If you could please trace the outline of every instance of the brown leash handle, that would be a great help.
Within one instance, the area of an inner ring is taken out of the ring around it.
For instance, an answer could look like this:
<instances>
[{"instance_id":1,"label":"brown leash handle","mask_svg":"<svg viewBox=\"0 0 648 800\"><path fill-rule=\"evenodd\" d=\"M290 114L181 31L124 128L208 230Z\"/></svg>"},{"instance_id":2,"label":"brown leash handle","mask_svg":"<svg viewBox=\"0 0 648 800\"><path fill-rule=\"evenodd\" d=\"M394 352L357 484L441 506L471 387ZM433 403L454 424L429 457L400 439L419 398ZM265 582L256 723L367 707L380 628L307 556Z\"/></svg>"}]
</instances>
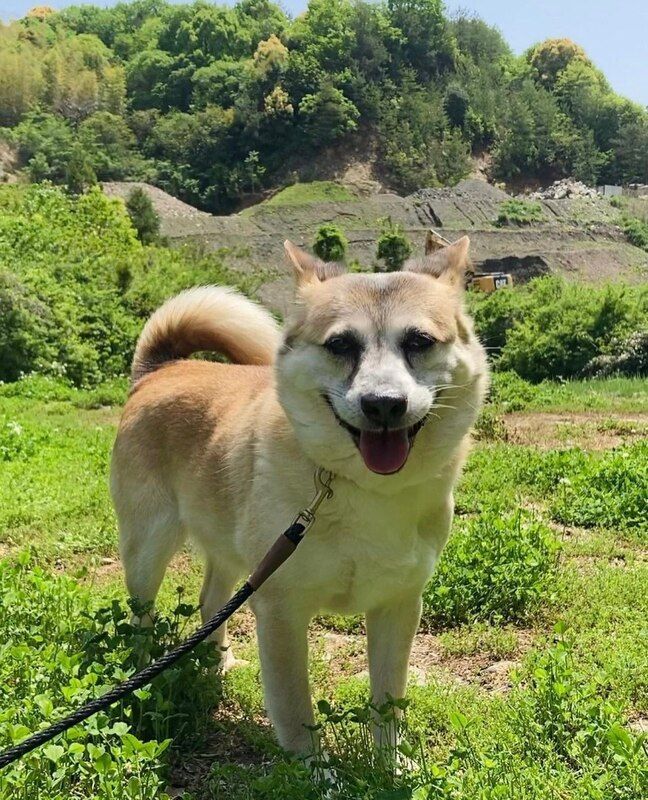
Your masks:
<instances>
[{"instance_id":1,"label":"brown leash handle","mask_svg":"<svg viewBox=\"0 0 648 800\"><path fill-rule=\"evenodd\" d=\"M314 498L308 506L300 511L289 528L275 541L253 573L249 577L247 582L255 591L290 557L314 522L316 513L323 500L332 497L333 493L331 486L333 474L319 467L314 477L316 492Z\"/></svg>"}]
</instances>

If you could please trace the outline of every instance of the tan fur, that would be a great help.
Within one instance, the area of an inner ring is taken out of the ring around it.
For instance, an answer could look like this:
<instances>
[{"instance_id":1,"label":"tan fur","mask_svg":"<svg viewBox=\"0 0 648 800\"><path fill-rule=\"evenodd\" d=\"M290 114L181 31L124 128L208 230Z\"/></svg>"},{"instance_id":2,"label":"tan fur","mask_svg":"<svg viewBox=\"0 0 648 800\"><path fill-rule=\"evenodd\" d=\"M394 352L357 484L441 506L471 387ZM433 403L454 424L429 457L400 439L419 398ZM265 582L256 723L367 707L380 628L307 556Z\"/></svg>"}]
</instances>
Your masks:
<instances>
[{"instance_id":1,"label":"tan fur","mask_svg":"<svg viewBox=\"0 0 648 800\"><path fill-rule=\"evenodd\" d=\"M111 485L120 527L122 555L129 592L145 601L154 600L169 560L187 537L205 554L206 572L201 598L203 618L209 618L228 598L237 582L251 572L272 542L312 496L314 470L320 465L334 472L334 497L321 506L315 525L290 560L253 596L267 708L281 744L289 750L307 751L312 737L303 725L313 722L307 674L307 626L313 615L325 610L366 614L372 695L376 701L404 694L411 641L419 621L422 590L446 542L452 517L452 491L467 451L469 431L488 383L485 355L464 312L457 279L465 242L411 271L388 275L328 275L297 247L290 251L300 287L275 366L254 366L249 362L270 361L277 335L265 312L238 296L227 293L231 317L221 313L212 321L206 308L224 309L221 293L211 307L200 294L164 305L147 325L138 346L136 377L152 362L159 369L139 379L124 411L114 450ZM408 415L426 414L426 396L434 400L405 465L396 475L379 475L366 468L348 432L341 427L321 394L328 390L337 411L352 425L358 425L357 393L376 384L382 392L398 385L409 393ZM328 335L350 327L366 338L366 353L352 376L321 346ZM399 354L400 331L414 324L439 340L423 364L408 367ZM160 366L160 357L170 350L173 359L196 343L210 342L248 364L236 365L176 360ZM221 628L214 640L227 649L227 633ZM226 650L225 667L233 662Z\"/></svg>"},{"instance_id":2,"label":"tan fur","mask_svg":"<svg viewBox=\"0 0 648 800\"><path fill-rule=\"evenodd\" d=\"M188 290L169 300L155 312L144 327L137 344L132 367L133 383L163 363L178 359L183 359L198 351L212 351L225 354L233 363L272 364L280 339L280 334L277 326L270 314L260 307L249 303L237 293L225 287L205 286Z\"/></svg>"}]
</instances>

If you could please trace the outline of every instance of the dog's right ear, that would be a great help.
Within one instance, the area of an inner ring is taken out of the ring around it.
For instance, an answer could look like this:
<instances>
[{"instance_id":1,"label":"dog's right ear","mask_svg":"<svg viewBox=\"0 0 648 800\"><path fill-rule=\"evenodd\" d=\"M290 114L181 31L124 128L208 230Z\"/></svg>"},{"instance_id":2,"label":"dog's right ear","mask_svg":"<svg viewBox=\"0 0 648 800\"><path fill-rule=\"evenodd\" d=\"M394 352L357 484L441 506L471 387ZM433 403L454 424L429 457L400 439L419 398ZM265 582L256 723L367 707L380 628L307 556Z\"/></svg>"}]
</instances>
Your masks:
<instances>
[{"instance_id":1,"label":"dog's right ear","mask_svg":"<svg viewBox=\"0 0 648 800\"><path fill-rule=\"evenodd\" d=\"M284 243L285 252L293 267L296 282L298 287L311 283L318 283L320 280L319 274L324 266L323 262L310 254L287 239Z\"/></svg>"}]
</instances>

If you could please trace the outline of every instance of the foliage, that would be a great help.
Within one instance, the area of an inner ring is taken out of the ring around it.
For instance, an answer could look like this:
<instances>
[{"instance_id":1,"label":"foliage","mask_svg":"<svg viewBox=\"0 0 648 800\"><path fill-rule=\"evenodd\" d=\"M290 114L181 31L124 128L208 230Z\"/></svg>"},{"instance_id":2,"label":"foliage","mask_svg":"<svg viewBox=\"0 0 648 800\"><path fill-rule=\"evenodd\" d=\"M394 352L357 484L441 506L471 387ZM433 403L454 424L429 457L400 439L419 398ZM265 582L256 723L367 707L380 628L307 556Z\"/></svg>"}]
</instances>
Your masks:
<instances>
[{"instance_id":1,"label":"foliage","mask_svg":"<svg viewBox=\"0 0 648 800\"><path fill-rule=\"evenodd\" d=\"M392 222L391 218L386 218L382 224L382 231L377 243L376 257L384 261L387 271L396 271L400 269L408 257L411 253L411 245L402 230L401 226Z\"/></svg>"},{"instance_id":2,"label":"foliage","mask_svg":"<svg viewBox=\"0 0 648 800\"><path fill-rule=\"evenodd\" d=\"M179 601L171 617L159 617L150 630L135 629L126 622L127 612L116 602L99 610L93 607L90 593L72 576L52 576L32 561L28 552L23 552L12 562L0 562L1 627L4 657L0 661L0 681L6 690L0 722L0 739L3 747L13 744L134 672L145 654L158 655L176 643L193 608ZM16 798L84 796L96 800L118 797L126 800L165 799L163 775L166 757L162 758L170 743L184 730L185 739L196 734L196 705L206 709L216 700L214 679L206 679L218 656L204 645L124 703L94 717L0 773L0 797Z\"/></svg>"},{"instance_id":3,"label":"foliage","mask_svg":"<svg viewBox=\"0 0 648 800\"><path fill-rule=\"evenodd\" d=\"M131 222L137 233L138 239L144 244L150 244L155 242L159 235L160 225L160 221L159 217L155 211L153 204L149 196L143 189L138 187L132 190L127 199L126 204L126 209L130 218Z\"/></svg>"},{"instance_id":4,"label":"foliage","mask_svg":"<svg viewBox=\"0 0 648 800\"><path fill-rule=\"evenodd\" d=\"M499 226L512 225L528 225L533 223L542 221L544 217L540 203L533 202L516 199L511 199L501 202L496 224Z\"/></svg>"},{"instance_id":5,"label":"foliage","mask_svg":"<svg viewBox=\"0 0 648 800\"><path fill-rule=\"evenodd\" d=\"M425 591L423 618L426 625L433 627L440 625L455 625L476 621L518 621L529 617L550 596L557 544L550 530L540 522L525 517L521 514L504 514L501 509L496 509L475 520L470 520L457 529L447 545L436 570Z\"/></svg>"},{"instance_id":6,"label":"foliage","mask_svg":"<svg viewBox=\"0 0 648 800\"><path fill-rule=\"evenodd\" d=\"M348 245L348 241L339 227L333 224L328 224L320 227L317 232L313 246L313 250L318 257L325 261L331 261L340 262L345 260Z\"/></svg>"},{"instance_id":7,"label":"foliage","mask_svg":"<svg viewBox=\"0 0 648 800\"><path fill-rule=\"evenodd\" d=\"M648 489L648 445L643 441L600 454L590 454L577 449L556 451L546 454L529 455L527 461L520 464L519 479L549 495L551 514L557 522L585 527L599 526L646 533L648 529L648 514L644 498Z\"/></svg>"},{"instance_id":8,"label":"foliage","mask_svg":"<svg viewBox=\"0 0 648 800\"><path fill-rule=\"evenodd\" d=\"M246 194L284 182L286 160L296 152L325 157L325 148L345 144L375 146L385 183L400 191L455 182L470 172L470 150L491 148L495 175L507 179L522 173L543 178L572 173L586 181L647 181L648 112L616 94L579 46L567 40L547 40L516 58L497 31L479 19L463 14L449 21L440 0L334 0L310 0L305 13L293 19L270 0L240 0L233 7L199 2L177 6L164 0L135 0L105 9L82 6L24 18L0 28L0 121L2 138L18 144L20 164L31 175L64 184L74 145L82 147L98 180L148 180L210 211L228 211L242 203Z\"/></svg>"},{"instance_id":9,"label":"foliage","mask_svg":"<svg viewBox=\"0 0 648 800\"><path fill-rule=\"evenodd\" d=\"M66 188L71 195L78 195L82 194L97 183L97 178L87 156L83 150L77 145L73 147L71 155L66 168Z\"/></svg>"},{"instance_id":10,"label":"foliage","mask_svg":"<svg viewBox=\"0 0 648 800\"><path fill-rule=\"evenodd\" d=\"M642 249L648 252L648 222L626 215L622 215L622 227L627 238L633 245Z\"/></svg>"},{"instance_id":11,"label":"foliage","mask_svg":"<svg viewBox=\"0 0 648 800\"><path fill-rule=\"evenodd\" d=\"M0 191L0 357L0 380L15 380L22 374L38 371L43 374L63 376L76 385L91 385L126 372L141 322L169 295L200 282L227 282L250 287L250 282L232 277L216 256L189 257L182 252L140 244L122 203L106 198L98 189L73 198L52 187L33 187L25 191L9 186Z\"/></svg>"},{"instance_id":12,"label":"foliage","mask_svg":"<svg viewBox=\"0 0 648 800\"><path fill-rule=\"evenodd\" d=\"M524 286L503 290L487 295L470 295L470 303L479 335L495 359L495 369L513 371L526 380L534 382L580 376L592 360L613 350L619 341L624 341L633 333L644 328L648 317L648 296L644 288L613 285L599 287L579 286L554 277L537 278Z\"/></svg>"}]
</instances>

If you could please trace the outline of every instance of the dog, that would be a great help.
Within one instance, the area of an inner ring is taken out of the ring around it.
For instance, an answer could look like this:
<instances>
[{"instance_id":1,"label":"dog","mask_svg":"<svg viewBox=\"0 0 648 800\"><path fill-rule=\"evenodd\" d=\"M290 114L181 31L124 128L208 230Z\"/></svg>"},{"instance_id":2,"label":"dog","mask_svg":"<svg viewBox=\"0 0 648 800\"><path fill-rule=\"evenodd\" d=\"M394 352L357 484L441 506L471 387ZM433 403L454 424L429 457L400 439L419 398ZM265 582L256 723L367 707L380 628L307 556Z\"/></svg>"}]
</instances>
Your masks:
<instances>
[{"instance_id":1,"label":"dog","mask_svg":"<svg viewBox=\"0 0 648 800\"><path fill-rule=\"evenodd\" d=\"M469 448L469 434L489 384L486 356L463 306L463 295L469 240L465 237L389 273L348 273L338 264L326 264L291 243L284 244L296 278L295 301L282 330L268 311L228 288L208 286L187 290L163 304L146 323L136 346L132 370L133 387L121 420L112 457L111 488L120 529L120 548L129 594L144 602L154 601L171 556L190 538L207 564L199 604L205 621L229 599L238 581L253 570L275 539L312 497L314 472L321 467L332 472L334 496L321 505L315 523L294 555L250 599L256 622L266 708L280 744L289 752L309 753L314 719L309 689L307 631L310 620L321 611L365 615L371 694L375 703L405 695L410 648L420 620L423 590L448 538L453 516L453 491ZM224 626L213 635L227 670L234 662ZM225 355L231 364L188 358L201 350Z\"/></svg>"}]
</instances>

